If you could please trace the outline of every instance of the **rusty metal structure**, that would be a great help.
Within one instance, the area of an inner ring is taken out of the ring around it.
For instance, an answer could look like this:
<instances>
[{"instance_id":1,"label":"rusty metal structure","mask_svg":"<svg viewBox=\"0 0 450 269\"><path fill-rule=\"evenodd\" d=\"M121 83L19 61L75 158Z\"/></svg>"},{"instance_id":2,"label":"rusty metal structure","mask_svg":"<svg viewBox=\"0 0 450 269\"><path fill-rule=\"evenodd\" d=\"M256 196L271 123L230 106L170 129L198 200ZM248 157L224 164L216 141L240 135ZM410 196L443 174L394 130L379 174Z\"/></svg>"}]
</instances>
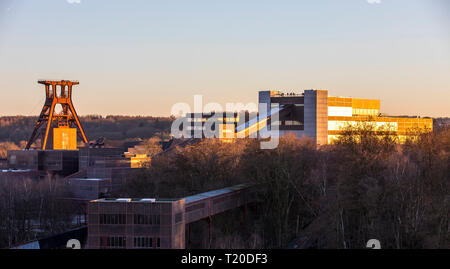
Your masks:
<instances>
[{"instance_id":1,"label":"rusty metal structure","mask_svg":"<svg viewBox=\"0 0 450 269\"><path fill-rule=\"evenodd\" d=\"M63 80L59 81L41 80L37 83L45 85L46 99L44 106L37 121L32 134L27 144L26 149L28 150L40 135L42 141L42 150L46 150L50 139L54 144L53 149L73 149L73 143L76 149L76 135L85 143L88 143L86 136L76 112L72 102L72 86L80 84L78 81L73 81ZM56 134L67 138L70 142L71 147L61 145L61 138L57 138ZM59 103L61 107L61 111L56 111L55 109ZM40 127L45 126L45 129ZM58 131L54 133L53 131Z\"/></svg>"}]
</instances>

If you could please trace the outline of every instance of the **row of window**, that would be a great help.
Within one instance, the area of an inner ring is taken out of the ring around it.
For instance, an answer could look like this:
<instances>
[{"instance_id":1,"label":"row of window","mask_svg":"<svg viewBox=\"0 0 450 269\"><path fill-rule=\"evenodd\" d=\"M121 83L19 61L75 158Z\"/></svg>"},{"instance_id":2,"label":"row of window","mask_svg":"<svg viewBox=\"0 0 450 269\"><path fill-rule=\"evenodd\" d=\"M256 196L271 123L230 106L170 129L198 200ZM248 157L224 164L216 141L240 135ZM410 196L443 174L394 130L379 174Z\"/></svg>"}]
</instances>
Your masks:
<instances>
[{"instance_id":1,"label":"row of window","mask_svg":"<svg viewBox=\"0 0 450 269\"><path fill-rule=\"evenodd\" d=\"M159 225L160 223L160 215L140 215L136 214L135 216L134 214L134 224L143 225Z\"/></svg>"},{"instance_id":2,"label":"row of window","mask_svg":"<svg viewBox=\"0 0 450 269\"><path fill-rule=\"evenodd\" d=\"M100 247L105 248L105 247L112 248L126 248L126 237L100 237Z\"/></svg>"},{"instance_id":3,"label":"row of window","mask_svg":"<svg viewBox=\"0 0 450 269\"><path fill-rule=\"evenodd\" d=\"M160 248L160 238L156 238L142 237L135 237L134 240L134 248Z\"/></svg>"},{"instance_id":4,"label":"row of window","mask_svg":"<svg viewBox=\"0 0 450 269\"><path fill-rule=\"evenodd\" d=\"M355 115L367 115L378 116L379 112L379 110L377 109L367 109L353 108L352 110L352 114Z\"/></svg>"},{"instance_id":5,"label":"row of window","mask_svg":"<svg viewBox=\"0 0 450 269\"><path fill-rule=\"evenodd\" d=\"M328 131L341 131L346 129L347 128L357 128L364 125L364 124L371 125L377 130L381 131L384 130L394 131L398 131L398 123L396 122L373 122L351 121L328 121Z\"/></svg>"},{"instance_id":6,"label":"row of window","mask_svg":"<svg viewBox=\"0 0 450 269\"><path fill-rule=\"evenodd\" d=\"M100 237L100 247L103 248L126 248L126 237L123 237L115 236L113 237ZM137 248L160 248L161 242L160 238L140 237L134 237L134 247Z\"/></svg>"},{"instance_id":7,"label":"row of window","mask_svg":"<svg viewBox=\"0 0 450 269\"><path fill-rule=\"evenodd\" d=\"M100 214L99 217L99 223L102 224L126 224L126 215L124 214Z\"/></svg>"},{"instance_id":8,"label":"row of window","mask_svg":"<svg viewBox=\"0 0 450 269\"><path fill-rule=\"evenodd\" d=\"M302 122L294 120L285 120L284 122L282 121L276 121L272 122L272 126L284 126L282 125L289 126L298 126L305 125Z\"/></svg>"},{"instance_id":9,"label":"row of window","mask_svg":"<svg viewBox=\"0 0 450 269\"><path fill-rule=\"evenodd\" d=\"M291 120L293 121L286 120L285 123L285 125L303 125L303 123L299 121Z\"/></svg>"},{"instance_id":10,"label":"row of window","mask_svg":"<svg viewBox=\"0 0 450 269\"><path fill-rule=\"evenodd\" d=\"M110 224L114 225L119 224L126 224L126 215L124 214L100 214L99 217L99 223L102 224ZM160 215L141 215L137 214L135 215L134 216L134 222L132 223L139 225L159 225L160 223Z\"/></svg>"}]
</instances>

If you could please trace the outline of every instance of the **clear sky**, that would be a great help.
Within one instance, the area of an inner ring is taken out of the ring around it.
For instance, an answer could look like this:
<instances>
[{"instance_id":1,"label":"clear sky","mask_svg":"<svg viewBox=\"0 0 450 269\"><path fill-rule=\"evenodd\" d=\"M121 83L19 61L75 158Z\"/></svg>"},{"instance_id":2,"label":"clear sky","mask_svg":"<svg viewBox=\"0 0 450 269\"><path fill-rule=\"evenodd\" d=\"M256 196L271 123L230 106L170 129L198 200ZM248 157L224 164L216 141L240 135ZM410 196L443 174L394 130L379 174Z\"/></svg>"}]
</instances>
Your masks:
<instances>
[{"instance_id":1,"label":"clear sky","mask_svg":"<svg viewBox=\"0 0 450 269\"><path fill-rule=\"evenodd\" d=\"M37 79L75 79L81 82L74 90L74 100L78 113L104 115L112 114L168 116L173 104L179 102L193 103L193 94L202 94L205 102L257 102L257 91L266 89L281 90L328 89L330 95L381 99L382 113L450 117L450 0L383 0L379 3L368 3L372 0L270 0L156 0L0 0L0 115L34 115L39 113L44 101L44 88L37 84Z\"/></svg>"}]
</instances>

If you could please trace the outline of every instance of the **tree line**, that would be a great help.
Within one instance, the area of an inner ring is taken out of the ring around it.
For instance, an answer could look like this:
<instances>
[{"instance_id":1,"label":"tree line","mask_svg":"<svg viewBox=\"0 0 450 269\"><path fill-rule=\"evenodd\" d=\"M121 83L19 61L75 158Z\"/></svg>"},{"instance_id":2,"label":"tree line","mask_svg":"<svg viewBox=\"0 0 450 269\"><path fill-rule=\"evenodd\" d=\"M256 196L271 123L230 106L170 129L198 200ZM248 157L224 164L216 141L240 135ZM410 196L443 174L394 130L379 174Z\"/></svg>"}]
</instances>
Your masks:
<instances>
[{"instance_id":1,"label":"tree line","mask_svg":"<svg viewBox=\"0 0 450 269\"><path fill-rule=\"evenodd\" d=\"M89 141L94 141L101 137L111 140L122 140L138 138L139 139L148 139L156 136L161 138L168 137L173 118L169 117L142 117L120 116L109 116L103 117L101 116L92 115L79 117ZM24 149L37 120L37 117L29 116L8 116L6 117L0 117L0 159L6 157L7 150Z\"/></svg>"},{"instance_id":2,"label":"tree line","mask_svg":"<svg viewBox=\"0 0 450 269\"><path fill-rule=\"evenodd\" d=\"M63 199L65 191L64 186L61 179L50 177L39 181L28 179L8 178L2 177L0 180L0 248L10 248L19 244L40 239L44 237L64 232L73 227L73 218L76 212L73 208L71 204Z\"/></svg>"}]
</instances>

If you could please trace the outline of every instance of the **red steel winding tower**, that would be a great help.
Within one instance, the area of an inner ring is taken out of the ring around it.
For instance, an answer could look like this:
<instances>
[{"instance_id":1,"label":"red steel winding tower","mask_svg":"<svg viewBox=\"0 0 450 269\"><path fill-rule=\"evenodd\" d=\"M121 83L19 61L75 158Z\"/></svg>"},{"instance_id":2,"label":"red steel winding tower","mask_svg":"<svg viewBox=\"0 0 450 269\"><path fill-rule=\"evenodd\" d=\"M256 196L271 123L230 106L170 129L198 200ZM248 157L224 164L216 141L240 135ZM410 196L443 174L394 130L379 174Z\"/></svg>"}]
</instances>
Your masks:
<instances>
[{"instance_id":1,"label":"red steel winding tower","mask_svg":"<svg viewBox=\"0 0 450 269\"><path fill-rule=\"evenodd\" d=\"M30 149L31 145L41 136L42 151L48 149L49 144L53 144L51 149L58 150L72 150L77 149L77 134L84 143L88 143L86 136L76 112L72 102L72 86L80 83L77 81L70 81L66 80L58 81L41 80L37 83L45 85L46 97L46 101L34 128L34 130L25 149ZM55 109L60 107L60 112Z\"/></svg>"}]
</instances>

